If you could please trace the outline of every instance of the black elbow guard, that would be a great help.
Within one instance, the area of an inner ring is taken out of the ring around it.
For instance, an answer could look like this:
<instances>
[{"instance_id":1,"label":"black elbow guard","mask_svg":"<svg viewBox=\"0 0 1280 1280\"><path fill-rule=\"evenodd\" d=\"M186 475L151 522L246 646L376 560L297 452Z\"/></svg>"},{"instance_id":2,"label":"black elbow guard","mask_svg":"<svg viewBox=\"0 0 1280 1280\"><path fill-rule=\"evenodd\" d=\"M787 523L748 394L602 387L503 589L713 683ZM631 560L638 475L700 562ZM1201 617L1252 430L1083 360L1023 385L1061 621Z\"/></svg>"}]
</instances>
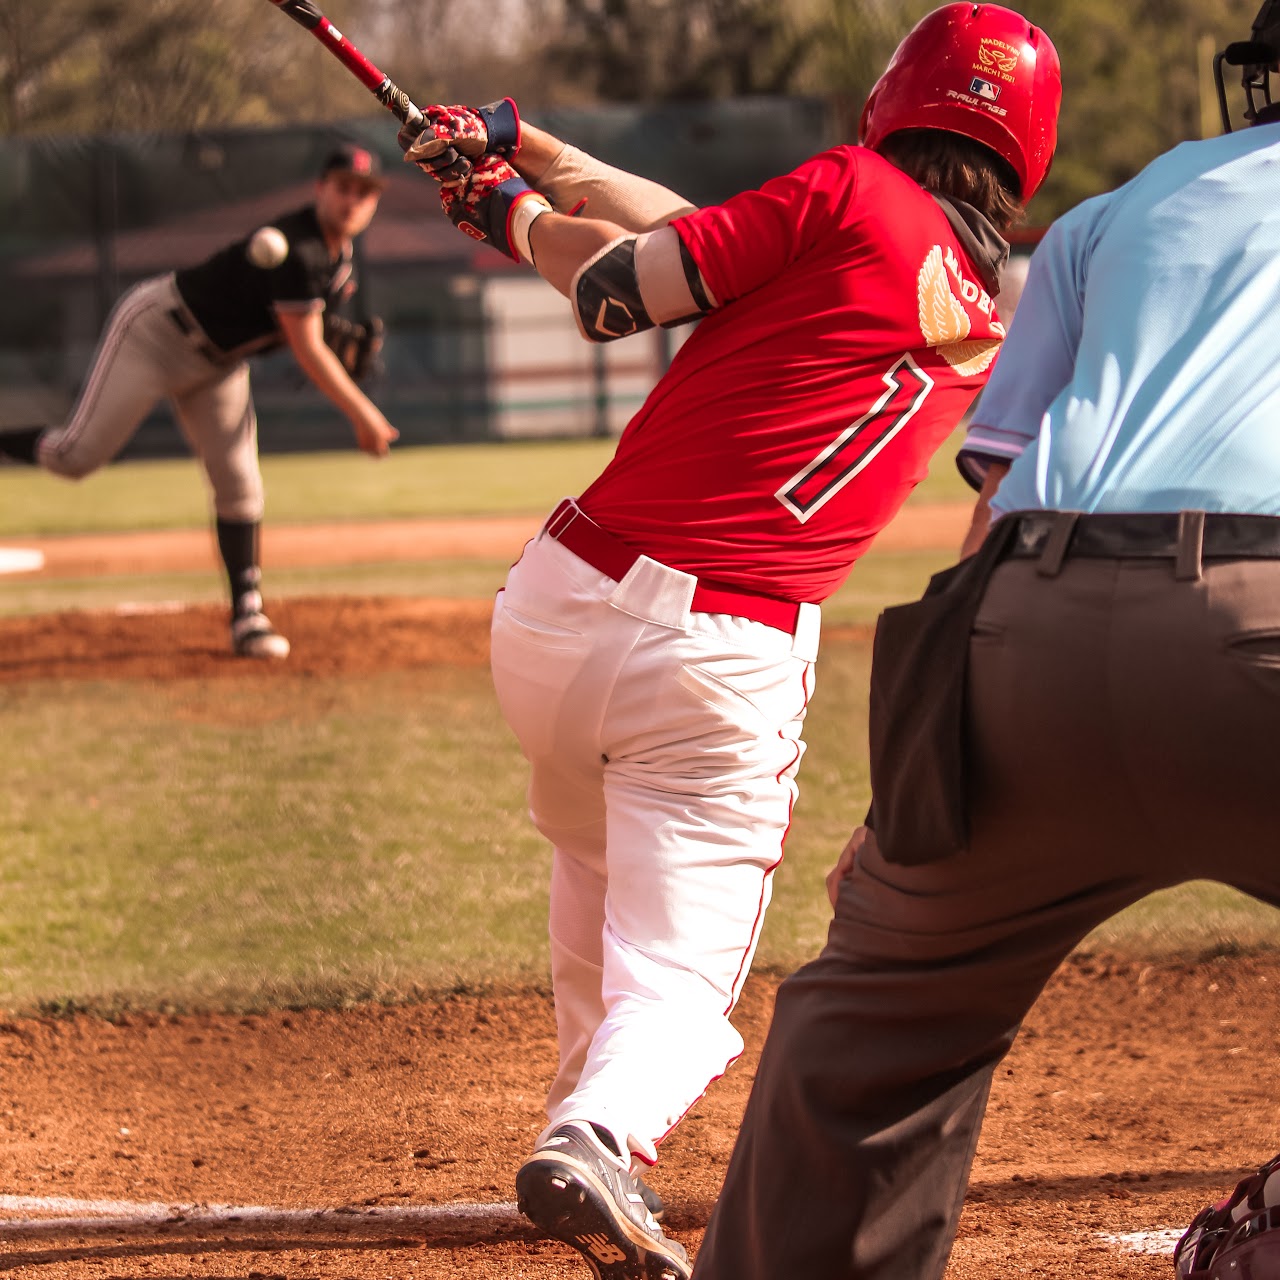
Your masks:
<instances>
[{"instance_id":1,"label":"black elbow guard","mask_svg":"<svg viewBox=\"0 0 1280 1280\"><path fill-rule=\"evenodd\" d=\"M581 333L591 341L607 342L652 328L655 322L649 314L640 290L636 269L636 238L629 236L613 242L581 267L573 284L573 308Z\"/></svg>"}]
</instances>

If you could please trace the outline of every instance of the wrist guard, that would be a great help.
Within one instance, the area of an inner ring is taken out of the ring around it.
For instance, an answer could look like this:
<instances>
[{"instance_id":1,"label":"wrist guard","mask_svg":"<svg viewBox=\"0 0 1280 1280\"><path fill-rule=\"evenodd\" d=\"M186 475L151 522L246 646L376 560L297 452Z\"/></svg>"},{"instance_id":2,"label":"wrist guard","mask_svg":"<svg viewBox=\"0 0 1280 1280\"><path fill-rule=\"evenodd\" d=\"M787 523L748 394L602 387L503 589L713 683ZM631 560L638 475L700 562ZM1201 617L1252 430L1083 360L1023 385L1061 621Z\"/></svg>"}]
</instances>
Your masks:
<instances>
[{"instance_id":1,"label":"wrist guard","mask_svg":"<svg viewBox=\"0 0 1280 1280\"><path fill-rule=\"evenodd\" d=\"M484 123L487 136L486 153L509 158L517 153L521 144L521 122L514 99L508 98L477 108L476 113Z\"/></svg>"}]
</instances>

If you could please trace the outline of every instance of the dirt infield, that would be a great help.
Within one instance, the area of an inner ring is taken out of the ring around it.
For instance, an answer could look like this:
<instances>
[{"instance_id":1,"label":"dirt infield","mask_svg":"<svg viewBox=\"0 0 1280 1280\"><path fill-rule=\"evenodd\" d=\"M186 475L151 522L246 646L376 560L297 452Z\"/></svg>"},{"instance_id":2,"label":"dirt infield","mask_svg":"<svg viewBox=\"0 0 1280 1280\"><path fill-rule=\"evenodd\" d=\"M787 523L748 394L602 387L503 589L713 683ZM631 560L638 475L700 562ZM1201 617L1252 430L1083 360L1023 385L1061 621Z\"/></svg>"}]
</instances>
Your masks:
<instances>
[{"instance_id":1,"label":"dirt infield","mask_svg":"<svg viewBox=\"0 0 1280 1280\"><path fill-rule=\"evenodd\" d=\"M416 667L431 663L480 664L487 662L491 602L383 597L286 598L269 602L271 620L291 639L292 653L284 663L243 661L229 653L226 606L196 605L172 611L166 609L119 612L81 611L0 619L0 682L45 679L168 679L217 677L241 680L261 680L284 676L337 676Z\"/></svg>"},{"instance_id":2,"label":"dirt infield","mask_svg":"<svg viewBox=\"0 0 1280 1280\"><path fill-rule=\"evenodd\" d=\"M555 1023L545 994L519 993L412 1006L240 1017L130 1017L118 1025L85 1019L0 1022L0 1220L0 1272L21 1278L241 1277L342 1280L587 1278L575 1254L532 1236L511 1209L511 1173L540 1126L540 1101L553 1072ZM997 1078L949 1280L1021 1277L1169 1280L1168 1243L1176 1228L1274 1150L1280 961L1238 958L1199 965L1122 965L1078 958L1055 979ZM737 1018L750 1048L668 1141L652 1181L668 1200L672 1234L695 1250L716 1192L764 1031L775 983L758 977L750 982ZM816 1183L796 1195L822 1195Z\"/></svg>"},{"instance_id":3,"label":"dirt infield","mask_svg":"<svg viewBox=\"0 0 1280 1280\"><path fill-rule=\"evenodd\" d=\"M405 1006L280 1012L252 1017L131 1015L115 1023L88 1018L0 1020L0 1273L24 1280L138 1280L147 1277L361 1280L542 1278L587 1280L587 1269L566 1248L534 1238L510 1205L512 1172L541 1126L541 1100L555 1067L554 1014L546 992L519 991ZM1032 1277L1054 1280L1170 1280L1170 1239L1195 1211L1280 1147L1275 1029L1280 1018L1280 955L1144 964L1079 955L1053 981L996 1081L949 1280ZM432 663L484 663L489 602L331 598L279 600L271 612L295 644L287 665L238 663L227 655L221 609L0 619L0 679L271 679L285 670L318 678ZM669 1199L671 1232L696 1252L735 1132L767 1021L777 978L753 977L737 1014L749 1050L666 1143L652 1182ZM475 529L459 535L472 554L505 554L528 534L515 527L485 543ZM123 564L99 548L96 573ZM136 572L140 542L127 543L125 564ZM208 538L188 552L209 561ZM355 545L349 533L329 548ZM795 1194L822 1195L818 1183Z\"/></svg>"}]
</instances>

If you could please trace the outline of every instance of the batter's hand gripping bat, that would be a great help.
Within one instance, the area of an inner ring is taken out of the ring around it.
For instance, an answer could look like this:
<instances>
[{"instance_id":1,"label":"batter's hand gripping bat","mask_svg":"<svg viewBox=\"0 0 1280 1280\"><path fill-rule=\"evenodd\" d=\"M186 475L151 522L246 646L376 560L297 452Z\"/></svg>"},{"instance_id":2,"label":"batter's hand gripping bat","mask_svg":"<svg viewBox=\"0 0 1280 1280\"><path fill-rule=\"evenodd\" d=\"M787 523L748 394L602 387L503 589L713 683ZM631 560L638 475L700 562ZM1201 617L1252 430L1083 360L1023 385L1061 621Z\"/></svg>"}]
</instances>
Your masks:
<instances>
[{"instance_id":1,"label":"batter's hand gripping bat","mask_svg":"<svg viewBox=\"0 0 1280 1280\"><path fill-rule=\"evenodd\" d=\"M307 29L367 88L406 126L401 136L412 136L425 127L424 117L405 92L371 62L339 31L334 27L312 0L270 0L276 7Z\"/></svg>"}]
</instances>

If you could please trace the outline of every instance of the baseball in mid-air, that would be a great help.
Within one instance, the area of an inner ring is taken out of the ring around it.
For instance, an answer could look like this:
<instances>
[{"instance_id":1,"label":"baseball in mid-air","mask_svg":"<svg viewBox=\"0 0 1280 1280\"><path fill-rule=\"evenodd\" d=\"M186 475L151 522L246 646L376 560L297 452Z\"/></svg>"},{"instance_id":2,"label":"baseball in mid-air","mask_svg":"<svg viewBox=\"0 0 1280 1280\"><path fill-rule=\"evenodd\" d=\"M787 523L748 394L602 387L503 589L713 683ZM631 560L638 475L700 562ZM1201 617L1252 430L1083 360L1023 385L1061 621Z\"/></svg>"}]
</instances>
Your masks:
<instances>
[{"instance_id":1,"label":"baseball in mid-air","mask_svg":"<svg viewBox=\"0 0 1280 1280\"><path fill-rule=\"evenodd\" d=\"M279 266L287 257L289 248L287 238L279 229L273 226L265 226L254 232L247 243L246 256L252 265L261 269L271 269Z\"/></svg>"}]
</instances>

